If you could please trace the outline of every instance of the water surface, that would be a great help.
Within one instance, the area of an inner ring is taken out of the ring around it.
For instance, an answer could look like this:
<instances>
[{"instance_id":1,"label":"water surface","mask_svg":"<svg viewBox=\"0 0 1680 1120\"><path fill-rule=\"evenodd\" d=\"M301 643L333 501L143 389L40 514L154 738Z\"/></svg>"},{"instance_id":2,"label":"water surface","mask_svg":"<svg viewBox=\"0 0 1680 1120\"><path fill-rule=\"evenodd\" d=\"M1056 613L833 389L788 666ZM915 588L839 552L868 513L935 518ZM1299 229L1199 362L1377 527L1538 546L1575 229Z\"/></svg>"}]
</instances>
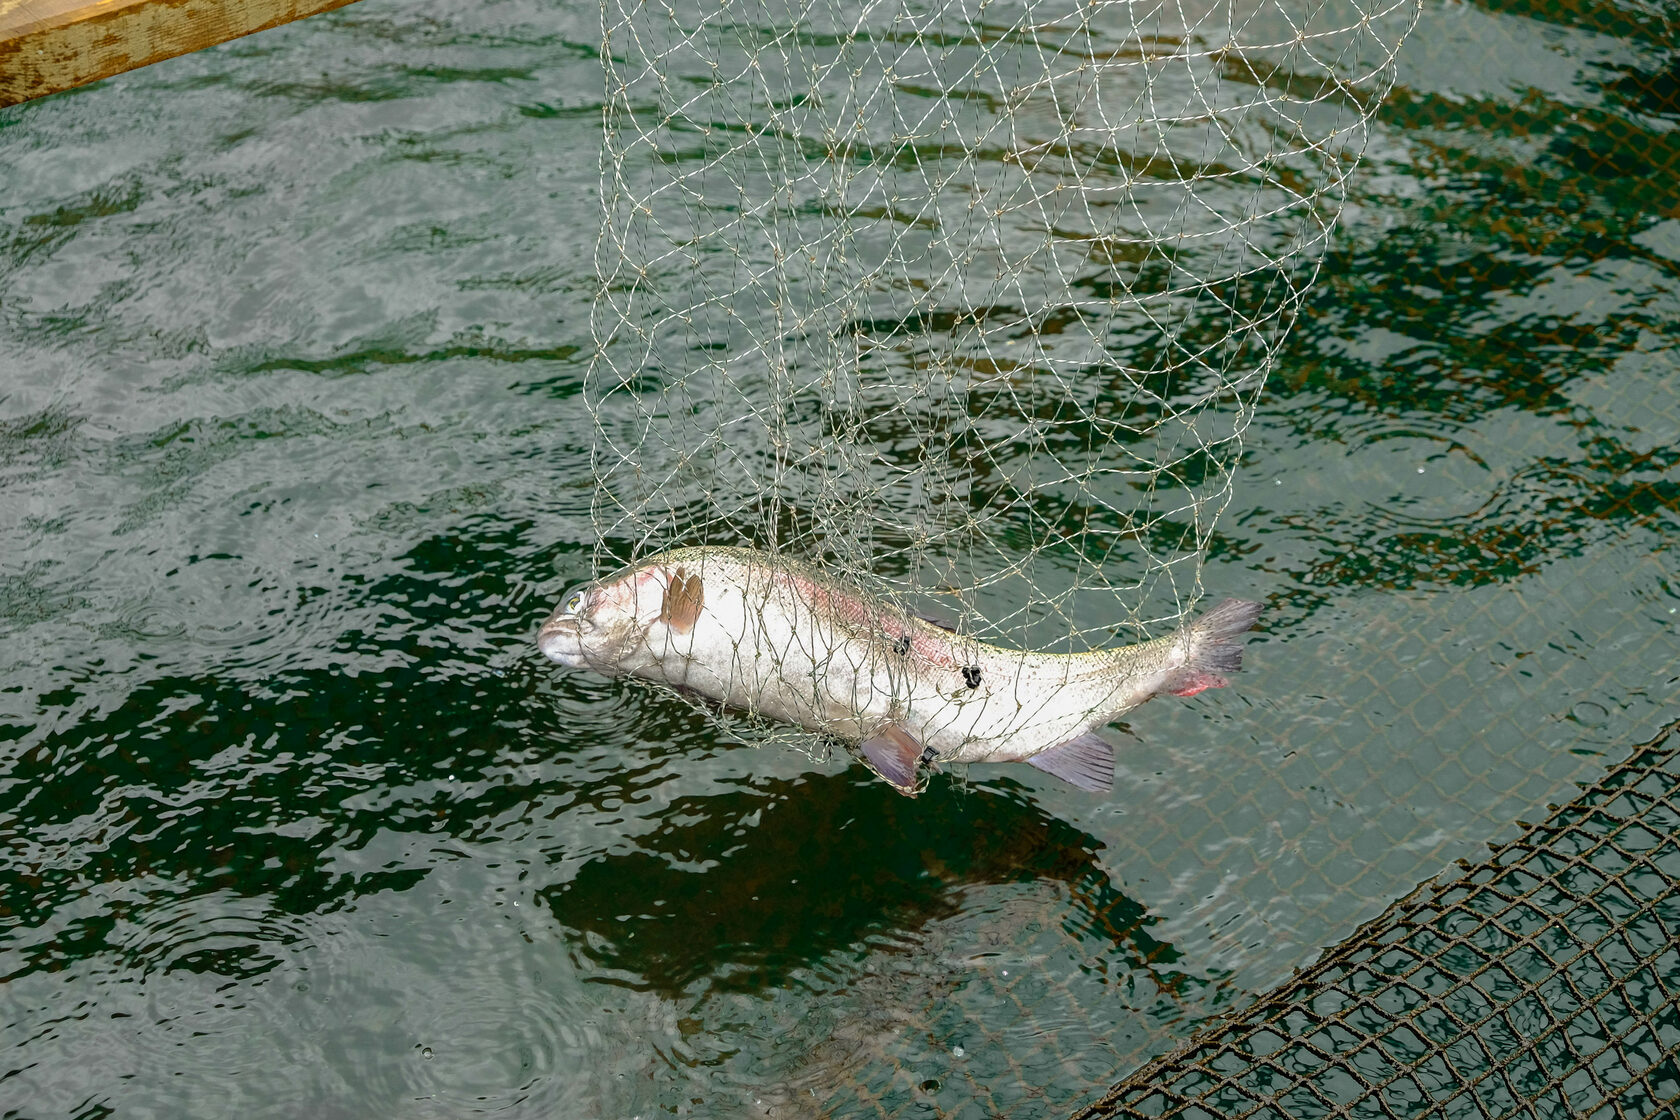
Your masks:
<instances>
[{"instance_id":1,"label":"water surface","mask_svg":"<svg viewBox=\"0 0 1680 1120\"><path fill-rule=\"evenodd\" d=\"M529 638L554 597L589 569L592 430L580 397L587 354L602 100L594 7L519 1L475 6L365 0L351 8L0 114L0 1116L1055 1115L1299 965L1419 881L1574 791L1680 706L1680 99L1673 21L1640 4L1431 3L1406 47L1329 260L1268 386L1204 582L1217 593L1264 597L1271 608L1238 687L1133 713L1113 796L1083 795L1027 768L975 768L908 802L844 761L734 745L680 703L541 664Z\"/></svg>"}]
</instances>

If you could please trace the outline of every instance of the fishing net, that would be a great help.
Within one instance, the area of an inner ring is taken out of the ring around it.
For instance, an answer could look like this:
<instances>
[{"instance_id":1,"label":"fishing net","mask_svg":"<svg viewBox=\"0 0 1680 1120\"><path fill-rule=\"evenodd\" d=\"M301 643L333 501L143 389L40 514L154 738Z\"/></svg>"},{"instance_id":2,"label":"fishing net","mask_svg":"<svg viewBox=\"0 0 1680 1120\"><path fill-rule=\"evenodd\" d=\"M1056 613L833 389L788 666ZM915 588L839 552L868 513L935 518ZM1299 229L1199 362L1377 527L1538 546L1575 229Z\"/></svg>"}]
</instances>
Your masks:
<instances>
[{"instance_id":1,"label":"fishing net","mask_svg":"<svg viewBox=\"0 0 1680 1120\"><path fill-rule=\"evenodd\" d=\"M1680 1096L1680 735L1676 724L1547 820L1479 862L1417 889L1287 984L1173 1053L1138 1070L1078 1118L1139 1117L1324 1118L1335 1117L1667 1117Z\"/></svg>"},{"instance_id":2,"label":"fishing net","mask_svg":"<svg viewBox=\"0 0 1680 1120\"><path fill-rule=\"evenodd\" d=\"M897 603L934 595L964 633L1020 648L1080 650L1173 627L1195 601L1258 394L1321 258L1417 0L881 0L724 0L697 5L606 0L602 13L607 90L594 359L584 393L596 426L594 515L601 571L676 545L746 545L806 560Z\"/></svg>"}]
</instances>

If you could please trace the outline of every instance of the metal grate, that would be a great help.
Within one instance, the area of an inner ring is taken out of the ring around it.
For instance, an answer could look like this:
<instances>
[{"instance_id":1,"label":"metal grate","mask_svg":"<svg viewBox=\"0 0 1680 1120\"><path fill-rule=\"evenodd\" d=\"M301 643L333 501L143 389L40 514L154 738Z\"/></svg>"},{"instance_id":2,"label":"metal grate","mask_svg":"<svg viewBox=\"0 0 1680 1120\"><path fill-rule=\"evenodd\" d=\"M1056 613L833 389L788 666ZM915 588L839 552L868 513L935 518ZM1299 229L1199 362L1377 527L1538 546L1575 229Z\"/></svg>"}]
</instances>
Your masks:
<instances>
[{"instance_id":1,"label":"metal grate","mask_svg":"<svg viewBox=\"0 0 1680 1120\"><path fill-rule=\"evenodd\" d=\"M1119 1117L1313 1118L1318 1117L1642 1117L1656 1115L1680 1098L1680 776L1680 724L1675 723L1542 824L1495 850L1490 859L1418 888L1278 990L1132 1075L1079 1115L1079 1120Z\"/></svg>"}]
</instances>

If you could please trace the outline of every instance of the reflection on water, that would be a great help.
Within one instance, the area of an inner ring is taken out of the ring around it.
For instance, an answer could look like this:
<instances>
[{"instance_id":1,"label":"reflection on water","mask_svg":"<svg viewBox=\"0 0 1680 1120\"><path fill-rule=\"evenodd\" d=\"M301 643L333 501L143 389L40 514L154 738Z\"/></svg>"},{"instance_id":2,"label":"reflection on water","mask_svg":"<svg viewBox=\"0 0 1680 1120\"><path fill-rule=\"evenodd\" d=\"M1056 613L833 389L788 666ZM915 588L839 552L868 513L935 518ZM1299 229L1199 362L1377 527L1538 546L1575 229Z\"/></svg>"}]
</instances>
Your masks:
<instances>
[{"instance_id":1,"label":"reflection on water","mask_svg":"<svg viewBox=\"0 0 1680 1120\"><path fill-rule=\"evenodd\" d=\"M863 947L917 946L929 923L956 916L978 886L1052 880L1066 886L1068 908L1058 919L1069 933L1102 938L1100 969L1118 952L1132 970L1158 970L1162 986L1185 979L1165 970L1180 954L1144 931L1150 922L1139 905L1116 891L1094 856L1103 844L1018 794L976 788L965 795L946 787L931 795L911 800L853 769L845 773L755 783L741 791L674 799L632 851L606 855L582 866L571 881L542 895L562 925L575 932L579 952L615 982L645 986L675 1000L717 989L750 993L787 985L791 976L842 953L855 960Z\"/></svg>"},{"instance_id":2,"label":"reflection on water","mask_svg":"<svg viewBox=\"0 0 1680 1120\"><path fill-rule=\"evenodd\" d=\"M1270 631L1252 644L1240 687L1134 712L1113 795L1083 796L1029 773L957 775L910 802L835 760L724 743L688 711L633 686L554 672L530 648L536 622L587 566L590 432L578 395L587 352L599 110L598 10L523 0L474 8L366 0L353 8L0 115L0 1102L20 1115L752 1115L1059 1114L1234 999L1274 981L1422 878L1563 795L1680 702L1680 398L1680 155L1672 15L1636 4L1435 3L1411 40L1330 257L1262 402L1206 579L1219 594L1266 596Z\"/></svg>"}]
</instances>

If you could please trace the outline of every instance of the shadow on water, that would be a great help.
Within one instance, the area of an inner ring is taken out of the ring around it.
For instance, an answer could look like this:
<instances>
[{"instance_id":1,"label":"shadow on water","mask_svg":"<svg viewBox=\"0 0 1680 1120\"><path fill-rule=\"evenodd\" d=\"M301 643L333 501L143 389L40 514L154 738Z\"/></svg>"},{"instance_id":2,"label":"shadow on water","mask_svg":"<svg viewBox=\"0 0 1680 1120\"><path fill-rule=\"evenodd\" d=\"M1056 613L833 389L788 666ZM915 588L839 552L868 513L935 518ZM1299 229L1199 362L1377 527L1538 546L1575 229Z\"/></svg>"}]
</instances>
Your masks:
<instances>
[{"instance_id":1,"label":"shadow on water","mask_svg":"<svg viewBox=\"0 0 1680 1120\"><path fill-rule=\"evenodd\" d=\"M1618 3L1614 0L1479 0L1479 5L1490 12L1523 17L1564 27L1572 27L1636 41L1642 39L1661 44L1673 43L1677 20L1672 9L1658 4Z\"/></svg>"},{"instance_id":2,"label":"shadow on water","mask_svg":"<svg viewBox=\"0 0 1680 1120\"><path fill-rule=\"evenodd\" d=\"M18 716L0 720L0 831L9 852L0 863L0 983L105 954L143 972L183 969L249 979L271 969L279 959L265 947L302 920L344 909L375 893L407 891L435 869L427 848L377 867L361 856L382 835L427 835L477 843L504 830L522 834L534 800L553 810L585 810L598 801L623 799L657 780L654 762L617 753L636 736L604 723L585 748L557 751L548 731L557 702L576 720L601 707L635 723L639 708L605 683L555 675L529 650L529 615L541 605L520 576L527 567L548 568L565 547L541 545L533 565L516 526L478 527L471 517L390 559L387 571L368 581L374 608L323 640L318 667L272 668L287 657L287 631L209 605L192 622L212 631L224 623L246 640L203 672L161 673L118 690L102 661L17 673L9 684ZM120 925L168 926L166 909L208 899L237 916L239 933L209 950L161 954L123 942ZM499 545L470 566L460 555L487 536ZM285 590L306 606L326 589L302 585ZM679 740L693 723L653 714ZM0 579L0 625L17 621ZM153 638L118 631L142 650ZM36 723L16 722L33 707Z\"/></svg>"},{"instance_id":3,"label":"shadow on water","mask_svg":"<svg viewBox=\"0 0 1680 1120\"><path fill-rule=\"evenodd\" d=\"M679 797L661 815L661 824L631 851L609 854L583 865L574 879L540 895L574 940L574 952L594 964L598 980L675 996L713 991L756 992L797 982L796 975L851 951L861 958L867 947L915 944L925 927L963 911L971 887L1050 880L1065 884L1072 901L1049 920L1077 938L1112 939L1130 968L1151 969L1178 960L1179 952L1146 932L1155 919L1115 887L1095 856L1105 846L1091 835L1042 811L1012 782L962 791L950 783L911 800L854 771L763 781L727 794ZM1094 954L1089 967L1104 970L1112 963L1112 950ZM1184 978L1159 972L1155 983L1169 992Z\"/></svg>"},{"instance_id":4,"label":"shadow on water","mask_svg":"<svg viewBox=\"0 0 1680 1120\"><path fill-rule=\"evenodd\" d=\"M1338 491L1324 507L1256 519L1265 531L1284 524L1338 540L1296 571L1303 608L1334 597L1327 589L1363 586L1410 590L1507 584L1635 530L1665 532L1680 511L1673 409L1663 388L1671 376L1675 343L1673 220L1680 216L1680 134L1674 130L1676 57L1671 50L1641 61L1580 59L1576 84L1561 92L1529 87L1518 96L1485 92L1503 79L1497 66L1469 75L1470 94L1418 82L1398 89L1377 115L1380 123L1412 141L1391 168L1408 179L1424 174L1440 187L1417 197L1377 185L1366 197L1391 219L1382 228L1352 225L1327 257L1314 306L1268 384L1267 421L1299 430L1303 445L1341 445L1385 466L1413 454L1418 474L1453 479L1458 492L1429 495L1393 482L1414 472L1389 468ZM1637 37L1673 24L1614 4L1483 0L1488 12ZM1410 66L1444 74L1462 63L1456 44L1434 44L1444 57L1430 60L1428 39L1410 47Z\"/></svg>"}]
</instances>

